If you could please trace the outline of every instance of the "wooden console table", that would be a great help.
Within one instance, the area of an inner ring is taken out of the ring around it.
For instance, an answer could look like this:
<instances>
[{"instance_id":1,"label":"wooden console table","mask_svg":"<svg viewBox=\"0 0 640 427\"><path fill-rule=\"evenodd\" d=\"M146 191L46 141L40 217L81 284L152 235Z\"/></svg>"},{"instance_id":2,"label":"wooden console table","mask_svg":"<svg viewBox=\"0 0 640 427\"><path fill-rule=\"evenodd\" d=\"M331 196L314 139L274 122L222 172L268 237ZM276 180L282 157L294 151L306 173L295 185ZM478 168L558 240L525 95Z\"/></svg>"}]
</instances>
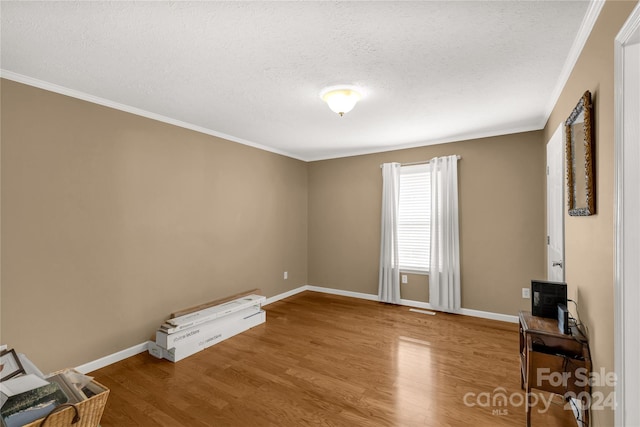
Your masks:
<instances>
[{"instance_id":1,"label":"wooden console table","mask_svg":"<svg viewBox=\"0 0 640 427\"><path fill-rule=\"evenodd\" d=\"M580 399L583 403L583 413L582 426L589 427L590 385L588 379L591 372L591 362L589 348L587 340L576 327L572 327L570 336L559 332L557 320L534 316L528 311L519 312L520 336L521 386L526 392L526 426L531 427L531 389L536 389L563 395L567 401L570 397Z\"/></svg>"}]
</instances>

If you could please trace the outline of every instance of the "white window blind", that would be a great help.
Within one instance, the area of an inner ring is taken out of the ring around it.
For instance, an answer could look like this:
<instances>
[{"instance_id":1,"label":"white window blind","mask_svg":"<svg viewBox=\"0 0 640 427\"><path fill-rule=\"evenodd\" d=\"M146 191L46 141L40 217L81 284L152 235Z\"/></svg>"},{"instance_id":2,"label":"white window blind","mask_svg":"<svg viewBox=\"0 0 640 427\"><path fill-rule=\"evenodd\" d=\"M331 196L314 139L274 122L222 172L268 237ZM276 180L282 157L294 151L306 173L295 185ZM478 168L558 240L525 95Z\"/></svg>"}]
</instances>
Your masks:
<instances>
[{"instance_id":1,"label":"white window blind","mask_svg":"<svg viewBox=\"0 0 640 427\"><path fill-rule=\"evenodd\" d=\"M421 273L428 273L429 268L430 236L431 219L430 210L431 184L429 163L417 165L402 166L400 172L400 180L398 224L398 244L399 266L402 271Z\"/></svg>"}]
</instances>

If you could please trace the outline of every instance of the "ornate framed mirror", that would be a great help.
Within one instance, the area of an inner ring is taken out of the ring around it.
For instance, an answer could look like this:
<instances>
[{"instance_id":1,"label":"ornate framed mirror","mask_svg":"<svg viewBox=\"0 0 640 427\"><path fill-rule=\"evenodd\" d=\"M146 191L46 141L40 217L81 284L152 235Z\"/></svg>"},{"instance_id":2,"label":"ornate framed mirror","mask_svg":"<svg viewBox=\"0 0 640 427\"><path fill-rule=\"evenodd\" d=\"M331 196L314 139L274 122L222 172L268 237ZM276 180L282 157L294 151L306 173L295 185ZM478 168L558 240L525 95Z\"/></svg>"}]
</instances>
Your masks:
<instances>
[{"instance_id":1,"label":"ornate framed mirror","mask_svg":"<svg viewBox=\"0 0 640 427\"><path fill-rule=\"evenodd\" d=\"M595 195L594 174L595 162L593 158L594 153L593 128L593 119L591 95L588 90L583 95L571 114L565 122L568 194L568 213L572 216L587 216L595 214Z\"/></svg>"}]
</instances>

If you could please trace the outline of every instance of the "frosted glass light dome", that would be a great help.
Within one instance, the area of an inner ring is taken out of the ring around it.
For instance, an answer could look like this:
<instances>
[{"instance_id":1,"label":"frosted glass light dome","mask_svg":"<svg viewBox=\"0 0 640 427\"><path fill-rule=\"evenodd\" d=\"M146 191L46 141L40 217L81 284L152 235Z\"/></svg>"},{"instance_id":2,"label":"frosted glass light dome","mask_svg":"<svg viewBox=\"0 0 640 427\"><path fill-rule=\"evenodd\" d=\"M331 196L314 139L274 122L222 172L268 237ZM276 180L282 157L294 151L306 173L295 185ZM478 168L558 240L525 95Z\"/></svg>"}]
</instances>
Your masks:
<instances>
[{"instance_id":1,"label":"frosted glass light dome","mask_svg":"<svg viewBox=\"0 0 640 427\"><path fill-rule=\"evenodd\" d=\"M361 94L352 87L342 86L335 86L333 87L325 88L320 95L323 100L327 103L330 109L341 116L353 109L355 105L361 98Z\"/></svg>"}]
</instances>

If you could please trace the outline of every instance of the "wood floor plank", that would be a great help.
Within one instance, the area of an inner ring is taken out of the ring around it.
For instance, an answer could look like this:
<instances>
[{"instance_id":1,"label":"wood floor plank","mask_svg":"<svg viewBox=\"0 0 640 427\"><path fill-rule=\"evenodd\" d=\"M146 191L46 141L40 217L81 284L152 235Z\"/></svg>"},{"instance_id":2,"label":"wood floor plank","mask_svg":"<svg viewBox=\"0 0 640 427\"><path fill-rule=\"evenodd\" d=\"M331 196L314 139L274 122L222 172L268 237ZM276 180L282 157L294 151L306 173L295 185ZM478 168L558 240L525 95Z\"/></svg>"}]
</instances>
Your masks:
<instances>
[{"instance_id":1,"label":"wood floor plank","mask_svg":"<svg viewBox=\"0 0 640 427\"><path fill-rule=\"evenodd\" d=\"M268 322L174 364L141 354L91 373L111 390L101 425L105 427L116 426L223 426L236 427L261 426L392 427L525 426L525 408L517 403L525 397L520 387L517 325L489 320L442 313L432 316L411 312L405 307L313 292L305 292L266 306ZM571 412L564 409L560 399L545 410L540 403L532 412L532 423L552 427L576 425ZM499 392L514 399L505 406L485 405L479 396L486 396L490 402Z\"/></svg>"}]
</instances>

